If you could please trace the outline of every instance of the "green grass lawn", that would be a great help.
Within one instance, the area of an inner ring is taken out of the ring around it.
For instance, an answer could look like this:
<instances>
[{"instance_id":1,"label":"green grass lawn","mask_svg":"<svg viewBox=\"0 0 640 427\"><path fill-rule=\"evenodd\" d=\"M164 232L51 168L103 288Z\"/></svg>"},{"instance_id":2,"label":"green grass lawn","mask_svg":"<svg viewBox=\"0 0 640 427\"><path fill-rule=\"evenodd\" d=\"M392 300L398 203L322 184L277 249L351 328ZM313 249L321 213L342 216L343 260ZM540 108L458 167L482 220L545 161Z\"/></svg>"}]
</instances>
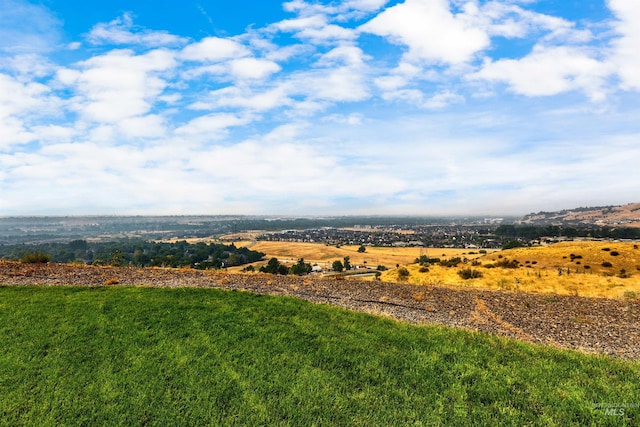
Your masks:
<instances>
[{"instance_id":1,"label":"green grass lawn","mask_svg":"<svg viewBox=\"0 0 640 427\"><path fill-rule=\"evenodd\" d=\"M484 334L439 327L418 327L340 309L291 299L209 289L0 287L0 425L59 425L186 426L209 425L509 425L640 425L640 380L640 364L529 345ZM628 404L621 416L607 414L598 404Z\"/></svg>"}]
</instances>

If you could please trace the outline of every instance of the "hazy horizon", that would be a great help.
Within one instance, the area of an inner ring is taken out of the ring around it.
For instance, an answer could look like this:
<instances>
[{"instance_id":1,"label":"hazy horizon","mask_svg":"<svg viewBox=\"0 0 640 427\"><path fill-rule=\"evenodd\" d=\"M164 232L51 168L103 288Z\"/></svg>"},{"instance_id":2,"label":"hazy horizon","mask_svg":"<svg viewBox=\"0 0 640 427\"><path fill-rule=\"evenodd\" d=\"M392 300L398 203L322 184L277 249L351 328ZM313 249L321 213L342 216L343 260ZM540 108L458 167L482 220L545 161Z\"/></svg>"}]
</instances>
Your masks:
<instances>
[{"instance_id":1,"label":"hazy horizon","mask_svg":"<svg viewBox=\"0 0 640 427\"><path fill-rule=\"evenodd\" d=\"M162 8L154 1L5 0L0 3L0 216L201 215L337 216L379 215L430 216L522 216L528 213L637 202L640 152L640 0L592 0L580 2L515 0L422 0L162 1Z\"/></svg>"}]
</instances>

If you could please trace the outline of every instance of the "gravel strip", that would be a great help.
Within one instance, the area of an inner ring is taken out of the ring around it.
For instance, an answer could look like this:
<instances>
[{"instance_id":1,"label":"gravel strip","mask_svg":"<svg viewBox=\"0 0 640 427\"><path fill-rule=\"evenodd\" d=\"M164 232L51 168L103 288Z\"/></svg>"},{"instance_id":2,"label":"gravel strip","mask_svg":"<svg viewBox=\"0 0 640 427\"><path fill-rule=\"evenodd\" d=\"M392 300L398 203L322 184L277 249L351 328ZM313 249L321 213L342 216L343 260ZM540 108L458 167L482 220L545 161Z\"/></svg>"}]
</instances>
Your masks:
<instances>
[{"instance_id":1,"label":"gravel strip","mask_svg":"<svg viewBox=\"0 0 640 427\"><path fill-rule=\"evenodd\" d=\"M423 286L372 281L342 280L316 277L278 276L263 274L227 274L218 272L187 269L166 269L150 268L140 269L58 264L25 264L16 262L0 261L0 285L87 286L208 287L241 290L273 295L288 295L316 303L324 303L397 319L416 324L438 324L482 331L530 342L547 344L562 348L609 355L627 359L640 360L640 301L487 290Z\"/></svg>"}]
</instances>

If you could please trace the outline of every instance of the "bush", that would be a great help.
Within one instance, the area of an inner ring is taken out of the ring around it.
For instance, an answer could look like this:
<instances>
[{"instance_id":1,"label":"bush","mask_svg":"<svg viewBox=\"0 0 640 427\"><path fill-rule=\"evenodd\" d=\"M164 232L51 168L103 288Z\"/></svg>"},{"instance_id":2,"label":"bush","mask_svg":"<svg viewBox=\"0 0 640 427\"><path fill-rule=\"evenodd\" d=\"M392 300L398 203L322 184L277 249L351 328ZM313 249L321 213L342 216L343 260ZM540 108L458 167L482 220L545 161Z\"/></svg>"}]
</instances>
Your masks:
<instances>
[{"instance_id":1,"label":"bush","mask_svg":"<svg viewBox=\"0 0 640 427\"><path fill-rule=\"evenodd\" d=\"M26 263L48 263L51 259L50 255L40 251L25 253L21 258L21 262Z\"/></svg>"},{"instance_id":2,"label":"bush","mask_svg":"<svg viewBox=\"0 0 640 427\"><path fill-rule=\"evenodd\" d=\"M399 267L397 270L397 274L398 280L403 281L409 280L408 279L411 273L404 267Z\"/></svg>"},{"instance_id":3,"label":"bush","mask_svg":"<svg viewBox=\"0 0 640 427\"><path fill-rule=\"evenodd\" d=\"M625 269L621 269L618 275L619 278L627 278L631 277L631 274L627 272L626 271Z\"/></svg>"},{"instance_id":4,"label":"bush","mask_svg":"<svg viewBox=\"0 0 640 427\"><path fill-rule=\"evenodd\" d=\"M458 275L462 278L466 280L475 278L479 278L482 277L482 273L480 271L473 269L469 268L465 268L458 271Z\"/></svg>"},{"instance_id":5,"label":"bush","mask_svg":"<svg viewBox=\"0 0 640 427\"><path fill-rule=\"evenodd\" d=\"M602 267L608 267L606 268L612 267L612 263L611 263L607 261L601 263Z\"/></svg>"},{"instance_id":6,"label":"bush","mask_svg":"<svg viewBox=\"0 0 640 427\"><path fill-rule=\"evenodd\" d=\"M612 256L618 256L619 254L619 252L617 251L611 251L610 254Z\"/></svg>"},{"instance_id":7,"label":"bush","mask_svg":"<svg viewBox=\"0 0 640 427\"><path fill-rule=\"evenodd\" d=\"M517 268L519 266L519 262L516 260L509 260L505 258L505 259L495 262L495 266L504 268L513 269Z\"/></svg>"},{"instance_id":8,"label":"bush","mask_svg":"<svg viewBox=\"0 0 640 427\"><path fill-rule=\"evenodd\" d=\"M455 257L448 260L443 260L439 262L440 265L444 267L456 267L460 262L461 264L462 260L460 257Z\"/></svg>"}]
</instances>

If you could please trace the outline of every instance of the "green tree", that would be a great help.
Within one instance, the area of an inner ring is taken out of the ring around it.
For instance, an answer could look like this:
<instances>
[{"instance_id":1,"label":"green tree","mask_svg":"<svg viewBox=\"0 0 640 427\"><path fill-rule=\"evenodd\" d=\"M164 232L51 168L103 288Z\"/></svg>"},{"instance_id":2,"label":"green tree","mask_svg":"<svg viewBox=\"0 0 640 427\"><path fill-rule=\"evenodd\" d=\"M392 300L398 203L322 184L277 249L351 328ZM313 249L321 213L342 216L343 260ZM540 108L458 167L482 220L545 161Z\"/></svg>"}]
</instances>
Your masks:
<instances>
[{"instance_id":1,"label":"green tree","mask_svg":"<svg viewBox=\"0 0 640 427\"><path fill-rule=\"evenodd\" d=\"M273 257L268 262L266 266L264 266L260 267L260 271L263 272L273 274L277 274L280 266L280 264L277 258Z\"/></svg>"},{"instance_id":2,"label":"green tree","mask_svg":"<svg viewBox=\"0 0 640 427\"><path fill-rule=\"evenodd\" d=\"M332 266L332 270L335 272L342 272L344 268L344 267L341 261L337 260L333 262Z\"/></svg>"},{"instance_id":3,"label":"green tree","mask_svg":"<svg viewBox=\"0 0 640 427\"><path fill-rule=\"evenodd\" d=\"M303 258L300 258L297 263L292 266L289 270L291 274L299 275L303 275L308 274L312 271L312 267L309 263L305 263Z\"/></svg>"},{"instance_id":4,"label":"green tree","mask_svg":"<svg viewBox=\"0 0 640 427\"><path fill-rule=\"evenodd\" d=\"M351 270L350 258L351 257L347 256L343 258L343 261L344 269L348 271L349 270Z\"/></svg>"},{"instance_id":5,"label":"green tree","mask_svg":"<svg viewBox=\"0 0 640 427\"><path fill-rule=\"evenodd\" d=\"M360 253L362 253L366 252L366 247L363 245L361 245L358 249L359 254Z\"/></svg>"},{"instance_id":6,"label":"green tree","mask_svg":"<svg viewBox=\"0 0 640 427\"><path fill-rule=\"evenodd\" d=\"M279 263L278 259L274 257L269 260L266 266L262 266L259 271L267 273L274 274L286 275L289 273L289 269L284 265Z\"/></svg>"}]
</instances>

